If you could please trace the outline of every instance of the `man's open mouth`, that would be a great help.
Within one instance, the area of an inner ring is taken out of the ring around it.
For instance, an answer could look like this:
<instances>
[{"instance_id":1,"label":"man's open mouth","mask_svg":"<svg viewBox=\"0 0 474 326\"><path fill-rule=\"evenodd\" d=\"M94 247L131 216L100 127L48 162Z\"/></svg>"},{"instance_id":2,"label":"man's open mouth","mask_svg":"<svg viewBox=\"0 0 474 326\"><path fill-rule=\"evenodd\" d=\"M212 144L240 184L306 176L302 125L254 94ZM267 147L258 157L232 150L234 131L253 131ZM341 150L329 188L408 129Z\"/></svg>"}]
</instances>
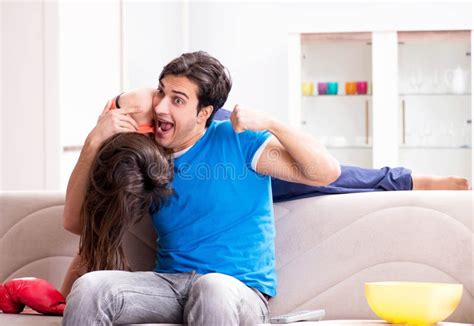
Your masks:
<instances>
[{"instance_id":1,"label":"man's open mouth","mask_svg":"<svg viewBox=\"0 0 474 326\"><path fill-rule=\"evenodd\" d=\"M156 132L163 136L172 130L174 126L174 124L170 122L162 120L158 120L157 118L156 123Z\"/></svg>"}]
</instances>

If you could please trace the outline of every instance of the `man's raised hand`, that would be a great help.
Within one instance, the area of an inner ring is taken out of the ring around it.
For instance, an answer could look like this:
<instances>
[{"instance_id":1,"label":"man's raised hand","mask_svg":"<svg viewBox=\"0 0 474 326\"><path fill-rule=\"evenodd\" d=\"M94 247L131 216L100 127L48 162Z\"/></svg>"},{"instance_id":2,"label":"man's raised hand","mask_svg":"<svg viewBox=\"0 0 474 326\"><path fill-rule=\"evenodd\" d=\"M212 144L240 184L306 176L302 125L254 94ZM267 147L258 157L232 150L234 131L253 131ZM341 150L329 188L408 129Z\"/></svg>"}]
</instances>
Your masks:
<instances>
[{"instance_id":1,"label":"man's raised hand","mask_svg":"<svg viewBox=\"0 0 474 326\"><path fill-rule=\"evenodd\" d=\"M243 108L236 104L230 118L234 131L238 133L248 130L256 131L263 130L269 130L272 124L272 120L268 118L261 113L257 111L252 110Z\"/></svg>"}]
</instances>

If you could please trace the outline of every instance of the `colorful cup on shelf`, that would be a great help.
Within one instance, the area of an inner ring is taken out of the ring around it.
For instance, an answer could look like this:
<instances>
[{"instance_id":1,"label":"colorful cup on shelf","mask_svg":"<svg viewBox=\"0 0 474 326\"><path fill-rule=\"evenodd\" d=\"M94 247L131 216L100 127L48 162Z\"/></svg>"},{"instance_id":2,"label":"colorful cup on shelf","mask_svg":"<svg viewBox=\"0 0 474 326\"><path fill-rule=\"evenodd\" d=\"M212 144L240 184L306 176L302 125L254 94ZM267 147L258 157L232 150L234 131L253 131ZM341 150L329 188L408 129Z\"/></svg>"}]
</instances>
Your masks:
<instances>
[{"instance_id":1,"label":"colorful cup on shelf","mask_svg":"<svg viewBox=\"0 0 474 326\"><path fill-rule=\"evenodd\" d=\"M318 90L318 94L320 95L324 95L328 94L327 89L327 83L322 82L318 82L317 86Z\"/></svg>"},{"instance_id":2,"label":"colorful cup on shelf","mask_svg":"<svg viewBox=\"0 0 474 326\"><path fill-rule=\"evenodd\" d=\"M327 85L327 94L330 95L337 95L338 93L338 83L336 82L328 82Z\"/></svg>"},{"instance_id":3,"label":"colorful cup on shelf","mask_svg":"<svg viewBox=\"0 0 474 326\"><path fill-rule=\"evenodd\" d=\"M356 82L356 88L357 94L363 95L368 93L368 82L366 81L360 81Z\"/></svg>"},{"instance_id":4,"label":"colorful cup on shelf","mask_svg":"<svg viewBox=\"0 0 474 326\"><path fill-rule=\"evenodd\" d=\"M357 92L357 83L355 82L346 82L345 85L345 91L346 95L355 95Z\"/></svg>"},{"instance_id":5,"label":"colorful cup on shelf","mask_svg":"<svg viewBox=\"0 0 474 326\"><path fill-rule=\"evenodd\" d=\"M302 95L305 96L312 96L314 91L314 85L312 81L308 82L302 82L301 88L302 90Z\"/></svg>"}]
</instances>

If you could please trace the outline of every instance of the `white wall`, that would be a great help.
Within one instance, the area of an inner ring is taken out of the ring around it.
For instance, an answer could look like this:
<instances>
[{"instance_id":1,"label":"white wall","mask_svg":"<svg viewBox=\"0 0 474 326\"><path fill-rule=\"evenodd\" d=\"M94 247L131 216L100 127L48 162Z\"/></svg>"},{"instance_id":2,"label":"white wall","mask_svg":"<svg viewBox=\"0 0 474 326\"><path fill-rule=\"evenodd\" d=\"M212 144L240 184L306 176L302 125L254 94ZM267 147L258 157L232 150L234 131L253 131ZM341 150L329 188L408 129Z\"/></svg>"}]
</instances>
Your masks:
<instances>
[{"instance_id":1,"label":"white wall","mask_svg":"<svg viewBox=\"0 0 474 326\"><path fill-rule=\"evenodd\" d=\"M2 30L1 39L2 49L1 64L2 92L1 103L2 119L1 123L2 143L2 189L10 190L29 189L44 189L46 184L45 175L45 145L44 125L45 121L44 108L45 93L44 74L44 9L41 2L3 2L2 6L1 19Z\"/></svg>"},{"instance_id":2,"label":"white wall","mask_svg":"<svg viewBox=\"0 0 474 326\"><path fill-rule=\"evenodd\" d=\"M59 50L59 12L57 2L51 1L43 3L43 33L44 37L43 44L44 61L43 59L44 85L44 154L44 160L45 164L44 173L44 189L53 190L57 190L60 186L60 167L61 151L60 118L60 105L59 96L60 92L59 83L59 59L60 55Z\"/></svg>"},{"instance_id":3,"label":"white wall","mask_svg":"<svg viewBox=\"0 0 474 326\"><path fill-rule=\"evenodd\" d=\"M97 2L75 2L39 1L21 2L9 1L0 3L1 78L0 97L1 118L0 123L0 144L2 164L0 168L0 190L13 190L64 189L79 152L62 152L63 146L81 146L88 133L94 126L106 101L121 91L121 30L120 1Z\"/></svg>"},{"instance_id":4,"label":"white wall","mask_svg":"<svg viewBox=\"0 0 474 326\"><path fill-rule=\"evenodd\" d=\"M4 158L3 147L3 132L4 128L3 126L4 122L3 113L3 101L2 97L3 87L3 79L1 76L3 76L3 32L3 4L0 2L0 189L3 189L3 170L4 172L3 165Z\"/></svg>"},{"instance_id":5,"label":"white wall","mask_svg":"<svg viewBox=\"0 0 474 326\"><path fill-rule=\"evenodd\" d=\"M116 2L64 2L59 5L60 19L60 61L59 65L60 71L61 139L63 145L81 145L89 132L93 127L107 100L120 92L120 9L120 5Z\"/></svg>"},{"instance_id":6,"label":"white wall","mask_svg":"<svg viewBox=\"0 0 474 326\"><path fill-rule=\"evenodd\" d=\"M58 85L58 15L56 2L8 2L0 3L0 31L0 68L1 72L0 91L1 125L0 140L1 157L0 174L0 189L9 190L59 189L59 163L60 159Z\"/></svg>"},{"instance_id":7,"label":"white wall","mask_svg":"<svg viewBox=\"0 0 474 326\"><path fill-rule=\"evenodd\" d=\"M61 147L77 147L82 145L85 139L94 126L108 99L112 98L121 91L121 9L119 1L99 2L62 2L59 6L59 76L60 80L59 99L61 114L60 124L61 128ZM63 152L61 156L61 177L60 188L65 189L71 172L79 156L79 150Z\"/></svg>"},{"instance_id":8,"label":"white wall","mask_svg":"<svg viewBox=\"0 0 474 326\"><path fill-rule=\"evenodd\" d=\"M123 3L123 27L124 89L140 87L157 87L159 74L164 66L175 57L186 51L187 36L186 29L187 24L186 13L186 3L181 1L167 2L162 1L156 2L130 2Z\"/></svg>"}]
</instances>

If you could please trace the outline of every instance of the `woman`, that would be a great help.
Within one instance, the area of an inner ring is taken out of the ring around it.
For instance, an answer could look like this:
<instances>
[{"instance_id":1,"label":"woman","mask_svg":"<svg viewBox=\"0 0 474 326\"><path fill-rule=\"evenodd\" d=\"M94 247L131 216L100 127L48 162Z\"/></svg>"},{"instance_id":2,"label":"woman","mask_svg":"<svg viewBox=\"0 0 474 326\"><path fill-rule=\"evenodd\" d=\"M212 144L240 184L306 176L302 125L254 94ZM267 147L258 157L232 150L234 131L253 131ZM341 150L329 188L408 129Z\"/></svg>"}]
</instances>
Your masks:
<instances>
[{"instance_id":1,"label":"woman","mask_svg":"<svg viewBox=\"0 0 474 326\"><path fill-rule=\"evenodd\" d=\"M98 270L131 270L123 251L122 242L123 237L128 227L144 218L148 218L152 212L158 210L164 199L172 193L171 186L173 171L171 156L167 153L146 134L132 133L122 133L110 137L99 150L92 166L86 198L81 211L83 226L78 254L71 264L62 286L61 292L65 297L69 293L73 283L81 275L87 272Z\"/></svg>"},{"instance_id":2,"label":"woman","mask_svg":"<svg viewBox=\"0 0 474 326\"><path fill-rule=\"evenodd\" d=\"M122 245L123 236L129 227L159 209L163 201L172 193L171 186L173 167L171 157L146 134L134 133L120 133L109 138L100 148L92 165L86 197L81 212L83 227L80 240L79 253L73 260L68 270L60 293L47 281L35 278L14 279L0 285L0 311L7 313L20 313L26 305L41 313L52 315L62 315L66 304L64 297L68 295L75 280L84 273L97 270L130 270Z\"/></svg>"}]
</instances>

